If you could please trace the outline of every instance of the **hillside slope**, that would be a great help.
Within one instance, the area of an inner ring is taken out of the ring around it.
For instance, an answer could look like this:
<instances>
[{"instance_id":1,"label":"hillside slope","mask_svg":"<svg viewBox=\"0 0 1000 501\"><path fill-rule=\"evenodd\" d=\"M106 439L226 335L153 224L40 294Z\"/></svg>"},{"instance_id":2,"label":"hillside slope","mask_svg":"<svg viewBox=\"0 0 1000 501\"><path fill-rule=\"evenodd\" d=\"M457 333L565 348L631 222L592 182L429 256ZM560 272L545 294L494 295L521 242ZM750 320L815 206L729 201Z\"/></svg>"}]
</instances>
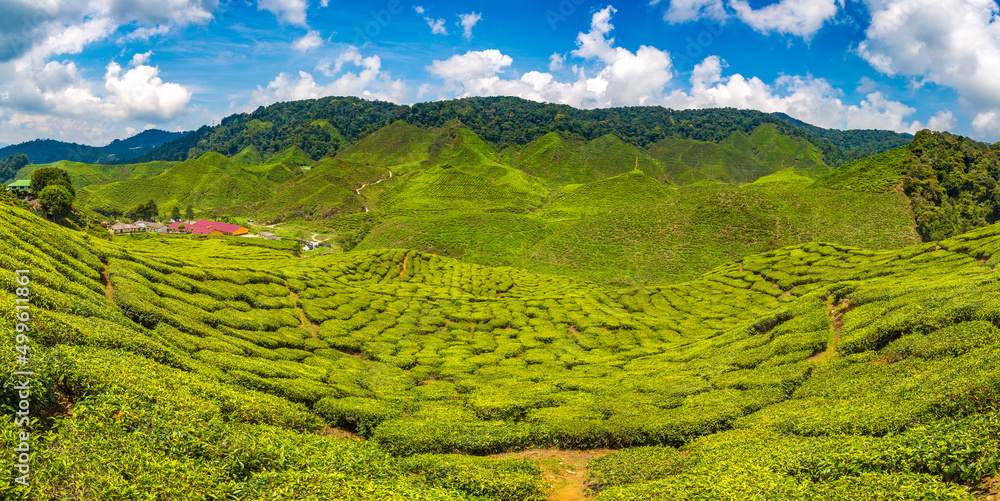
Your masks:
<instances>
[{"instance_id":1,"label":"hillside slope","mask_svg":"<svg viewBox=\"0 0 1000 501\"><path fill-rule=\"evenodd\" d=\"M448 214L447 210L437 210L438 217L412 218L388 218L373 230L357 249L408 247L490 265L500 264L614 284L665 284L694 278L723 263L790 244L821 241L880 249L896 248L918 242L907 198L899 193L872 194L810 187L810 179L791 174L740 187L722 183L704 183L673 189L641 173L634 172L605 180L556 191L548 203L532 213L506 216L468 213ZM468 220L489 221L494 227L485 232L497 239L486 245L475 234L481 223L463 230ZM500 250L506 241L512 244L511 250Z\"/></svg>"},{"instance_id":2,"label":"hillside slope","mask_svg":"<svg viewBox=\"0 0 1000 501\"><path fill-rule=\"evenodd\" d=\"M207 497L398 499L543 499L542 469L528 461L479 457L529 447L647 447L622 451L592 465L604 499L687 498L854 499L860 491L871 499L973 499L968 487L997 474L1000 458L1000 371L1000 282L994 267L1000 260L1000 229L994 226L949 240L882 252L818 243L791 246L726 264L695 280L666 287L618 289L509 268L487 268L408 250L374 250L302 260L237 239L150 239L120 245L70 232L0 203L0 328L13 333L17 270L28 270L31 356L19 363L13 335L0 339L3 373L31 368L29 407L42 422L32 429L31 488L16 487L13 475L0 479L0 489L8 499L203 499ZM0 421L1 446L14 449L19 426L8 418ZM20 397L5 384L3 413L10 416ZM336 427L356 432L369 440L336 438ZM12 471L14 458L3 454L0 467Z\"/></svg>"}]
</instances>

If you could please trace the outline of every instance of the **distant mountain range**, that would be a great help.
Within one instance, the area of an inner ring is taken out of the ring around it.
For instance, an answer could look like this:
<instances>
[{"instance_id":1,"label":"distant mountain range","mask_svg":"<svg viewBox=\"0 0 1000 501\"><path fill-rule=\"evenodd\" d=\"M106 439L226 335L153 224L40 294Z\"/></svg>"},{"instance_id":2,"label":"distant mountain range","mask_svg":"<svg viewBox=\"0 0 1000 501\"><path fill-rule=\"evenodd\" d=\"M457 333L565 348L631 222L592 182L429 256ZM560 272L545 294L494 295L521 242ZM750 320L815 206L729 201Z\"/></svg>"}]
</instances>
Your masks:
<instances>
[{"instance_id":1,"label":"distant mountain range","mask_svg":"<svg viewBox=\"0 0 1000 501\"><path fill-rule=\"evenodd\" d=\"M452 121L461 122L495 149L520 148L552 132L571 138L590 141L612 133L626 143L644 150L665 139L682 139L721 144L737 135L750 135L762 124L773 124L778 135L797 141L804 140L818 148L826 165L835 167L910 143L913 135L881 130L859 130L843 131L812 126L785 115L730 108L690 110L674 110L657 106L629 107L583 110L566 105L541 103L514 97L478 97L415 104L410 106L346 97L328 97L323 99L284 102L227 117L214 127L207 126L134 159L137 163L157 160L180 161L198 157L211 150L232 157L252 145L263 157L296 146L314 159L336 156L337 152L397 121L424 127L446 127Z\"/></svg>"},{"instance_id":2,"label":"distant mountain range","mask_svg":"<svg viewBox=\"0 0 1000 501\"><path fill-rule=\"evenodd\" d=\"M20 153L27 155L32 163L41 164L66 160L87 163L113 163L117 161L129 160L148 152L164 144L183 137L190 132L170 132L157 129L149 129L123 140L116 140L103 147L99 147L48 139L38 139L14 145L0 144L0 158Z\"/></svg>"}]
</instances>

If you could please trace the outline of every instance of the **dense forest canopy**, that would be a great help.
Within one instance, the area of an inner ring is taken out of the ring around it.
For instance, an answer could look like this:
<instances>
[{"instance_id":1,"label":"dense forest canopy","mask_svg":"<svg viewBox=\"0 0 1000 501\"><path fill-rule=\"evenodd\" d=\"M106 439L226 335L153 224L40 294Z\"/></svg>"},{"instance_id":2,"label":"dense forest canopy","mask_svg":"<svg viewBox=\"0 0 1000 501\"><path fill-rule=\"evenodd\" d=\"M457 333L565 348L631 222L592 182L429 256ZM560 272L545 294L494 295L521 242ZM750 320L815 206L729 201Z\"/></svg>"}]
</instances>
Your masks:
<instances>
[{"instance_id":1,"label":"dense forest canopy","mask_svg":"<svg viewBox=\"0 0 1000 501\"><path fill-rule=\"evenodd\" d=\"M910 148L910 154L903 159L903 188L911 200L918 231L925 241L945 238L1000 221L1000 145L991 146L963 137L944 132L934 132L924 130L917 133Z\"/></svg>"},{"instance_id":2,"label":"dense forest canopy","mask_svg":"<svg viewBox=\"0 0 1000 501\"><path fill-rule=\"evenodd\" d=\"M637 147L646 148L663 139L671 137L720 143L737 131L748 135L761 124L774 124L782 134L811 141L821 149L830 165L835 166L905 144L908 136L885 131L855 131L840 134L816 127L808 129L772 114L751 110L724 109L674 110L656 106L580 110L567 105L541 103L513 97L478 97L415 104L410 106L345 97L328 98L280 103L227 117L216 127L205 126L194 133L166 144L131 161L184 160L211 151L233 156L252 145L265 156L296 145L314 159L333 155L340 149L397 120L426 127L440 127L457 119L497 149L524 145L551 131L589 140L613 133Z\"/></svg>"}]
</instances>

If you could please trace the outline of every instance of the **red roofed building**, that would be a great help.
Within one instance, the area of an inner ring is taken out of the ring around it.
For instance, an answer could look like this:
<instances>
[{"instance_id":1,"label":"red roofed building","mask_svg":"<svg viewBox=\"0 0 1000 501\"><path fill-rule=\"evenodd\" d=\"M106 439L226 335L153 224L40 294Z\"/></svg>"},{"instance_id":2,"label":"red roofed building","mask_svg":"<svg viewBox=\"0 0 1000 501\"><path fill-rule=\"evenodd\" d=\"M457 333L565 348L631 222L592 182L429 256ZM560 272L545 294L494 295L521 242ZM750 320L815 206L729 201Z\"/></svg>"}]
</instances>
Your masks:
<instances>
[{"instance_id":1,"label":"red roofed building","mask_svg":"<svg viewBox=\"0 0 1000 501\"><path fill-rule=\"evenodd\" d=\"M191 232L194 234L219 235L231 235L236 236L248 233L248 229L239 225L207 220L199 220L190 227Z\"/></svg>"}]
</instances>

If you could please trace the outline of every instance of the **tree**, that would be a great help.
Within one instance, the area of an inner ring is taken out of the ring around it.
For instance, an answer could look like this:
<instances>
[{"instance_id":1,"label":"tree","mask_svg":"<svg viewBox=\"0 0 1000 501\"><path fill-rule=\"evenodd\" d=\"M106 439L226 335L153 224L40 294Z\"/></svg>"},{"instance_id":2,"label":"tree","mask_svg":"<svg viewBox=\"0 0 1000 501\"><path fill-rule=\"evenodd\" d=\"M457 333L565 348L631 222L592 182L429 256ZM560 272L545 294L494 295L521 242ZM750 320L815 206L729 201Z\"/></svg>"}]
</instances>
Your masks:
<instances>
[{"instance_id":1,"label":"tree","mask_svg":"<svg viewBox=\"0 0 1000 501\"><path fill-rule=\"evenodd\" d=\"M46 187L39 192L39 203L45 214L55 219L63 217L71 212L72 208L73 195L63 184L53 184Z\"/></svg>"},{"instance_id":2,"label":"tree","mask_svg":"<svg viewBox=\"0 0 1000 501\"><path fill-rule=\"evenodd\" d=\"M194 218L193 206L189 203L188 205L185 212L185 219L188 220L193 220Z\"/></svg>"},{"instance_id":3,"label":"tree","mask_svg":"<svg viewBox=\"0 0 1000 501\"><path fill-rule=\"evenodd\" d=\"M44 167L34 171L31 177L30 188L34 193L39 194L48 186L55 184L63 185L71 195L75 198L75 191L69 176L67 172L62 169L55 167Z\"/></svg>"},{"instance_id":4,"label":"tree","mask_svg":"<svg viewBox=\"0 0 1000 501\"><path fill-rule=\"evenodd\" d=\"M148 220L157 218L158 210L156 201L151 199L147 202L139 205L130 210L126 215L131 219L136 220Z\"/></svg>"},{"instance_id":5,"label":"tree","mask_svg":"<svg viewBox=\"0 0 1000 501\"><path fill-rule=\"evenodd\" d=\"M180 220L182 216L181 213L179 206L175 204L171 209L170 218L174 220Z\"/></svg>"},{"instance_id":6,"label":"tree","mask_svg":"<svg viewBox=\"0 0 1000 501\"><path fill-rule=\"evenodd\" d=\"M18 153L0 160L0 182L5 183L14 178L19 170L30 163L29 159L26 155Z\"/></svg>"}]
</instances>

